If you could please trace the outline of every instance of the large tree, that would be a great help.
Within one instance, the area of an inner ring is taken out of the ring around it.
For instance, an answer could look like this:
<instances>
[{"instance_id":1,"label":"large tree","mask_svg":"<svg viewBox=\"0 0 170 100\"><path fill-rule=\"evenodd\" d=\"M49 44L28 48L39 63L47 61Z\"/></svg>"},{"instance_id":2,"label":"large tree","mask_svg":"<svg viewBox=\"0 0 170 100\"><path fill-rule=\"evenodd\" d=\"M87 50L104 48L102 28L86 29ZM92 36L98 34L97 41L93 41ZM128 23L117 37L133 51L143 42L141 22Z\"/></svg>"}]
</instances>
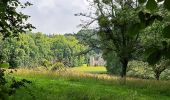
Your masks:
<instances>
[{"instance_id":1,"label":"large tree","mask_svg":"<svg viewBox=\"0 0 170 100\"><path fill-rule=\"evenodd\" d=\"M97 34L101 42L100 45L101 50L102 50L104 55L108 55L108 53L112 54L114 54L109 52L111 51L115 52L121 64L121 77L125 77L128 63L133 57L133 53L134 53L140 48L139 41L139 31L134 34L134 31L131 31L131 28L135 28L142 27L139 23L138 13L139 9L138 0L95 0L91 3L94 11L95 9L95 13L94 15L90 15L80 14L81 15L92 18L94 22L96 20L98 24L99 27L97 29Z\"/></svg>"},{"instance_id":2,"label":"large tree","mask_svg":"<svg viewBox=\"0 0 170 100\"><path fill-rule=\"evenodd\" d=\"M28 2L24 4L23 4L18 0L0 0L0 33L3 37L4 39L8 37L18 37L19 32L24 32L29 29L33 28L33 26L31 24L27 23L25 23L29 16L22 14L24 13L18 12L17 13L17 8L24 8L30 5L32 5ZM29 81L25 80L19 81L13 80L12 84L5 85L7 84L7 81L5 76L4 78L5 73L3 72L6 70L0 69L0 99L4 100L7 99L7 95L10 95L14 93L17 88L21 86L25 86L24 83ZM16 84L20 84L21 85L16 85ZM9 88L6 87L10 86L9 87Z\"/></svg>"},{"instance_id":3,"label":"large tree","mask_svg":"<svg viewBox=\"0 0 170 100\"><path fill-rule=\"evenodd\" d=\"M32 24L28 23L26 23L27 19L31 16L26 15L21 12L17 11L17 9L23 8L27 8L25 7L32 5L31 3L27 2L23 4L24 3L22 3L18 0L0 0L0 33L5 37L3 38L10 37L14 37L12 36L17 37L19 33L20 32L24 32L28 30L30 30L35 27L32 26Z\"/></svg>"}]
</instances>

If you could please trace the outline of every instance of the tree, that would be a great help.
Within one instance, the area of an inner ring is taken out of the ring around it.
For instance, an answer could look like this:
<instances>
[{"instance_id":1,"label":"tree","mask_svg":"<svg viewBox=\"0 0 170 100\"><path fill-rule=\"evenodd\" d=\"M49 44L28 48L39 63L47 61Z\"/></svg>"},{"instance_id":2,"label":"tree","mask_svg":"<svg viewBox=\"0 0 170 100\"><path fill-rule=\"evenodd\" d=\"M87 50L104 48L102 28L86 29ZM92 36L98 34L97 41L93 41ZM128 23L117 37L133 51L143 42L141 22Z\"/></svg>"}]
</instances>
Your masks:
<instances>
[{"instance_id":1,"label":"tree","mask_svg":"<svg viewBox=\"0 0 170 100\"><path fill-rule=\"evenodd\" d=\"M25 23L26 21L30 16L24 14L20 12L15 11L20 7L21 8L26 8L28 6L32 5L31 3L27 2L24 4L23 4L18 0L1 0L0 3L0 32L3 36L4 38L13 36L16 37L17 37L19 32L24 32L28 30L30 30L35 27L31 26L33 25L29 23Z\"/></svg>"},{"instance_id":2,"label":"tree","mask_svg":"<svg viewBox=\"0 0 170 100\"><path fill-rule=\"evenodd\" d=\"M163 60L165 59L161 60L156 64L153 66L152 67L155 74L155 77L158 81L160 78L161 73L167 69L168 67L169 69L170 61L168 60Z\"/></svg>"},{"instance_id":3,"label":"tree","mask_svg":"<svg viewBox=\"0 0 170 100\"><path fill-rule=\"evenodd\" d=\"M169 39L170 33L169 35L170 31L170 26L169 22L170 20L166 18L167 15L165 14L169 14L170 6L170 1L168 0L156 0L158 1L152 0L139 0L139 4L145 7L146 7L147 10L143 9L141 11L139 14L140 19L140 23L145 25L143 29L147 28L147 27L152 25L155 21L156 20L158 20L162 22L163 24L164 22L165 27L163 28L163 32L161 34L164 38L165 39ZM170 59L170 55L169 50L170 52L170 46L167 40L162 40L164 41L160 41L162 42L162 46L153 46L146 50L146 51L148 54L148 60L149 64L154 65L161 60L162 57L168 59ZM147 19L142 18L144 17L147 16ZM141 30L142 29L138 29L137 31ZM147 23L150 22L149 24ZM169 11L166 11L167 10Z\"/></svg>"},{"instance_id":4,"label":"tree","mask_svg":"<svg viewBox=\"0 0 170 100\"><path fill-rule=\"evenodd\" d=\"M92 18L93 20L97 20L99 28L96 30L98 30L97 35L98 35L101 42L100 46L103 53L105 55L110 52L108 51L113 51L116 53L120 63L121 63L121 77L126 77L126 72L128 63L132 58L133 60L133 53L134 53L140 48L139 41L140 36L139 35L140 32L138 30L137 32L130 30L133 28L135 29L142 28L142 25L139 24L138 11L140 8L138 4L138 0L124 0L124 2L120 0L94 0L93 2L93 6L95 10L95 15L91 16L87 15L81 13L80 15Z\"/></svg>"},{"instance_id":5,"label":"tree","mask_svg":"<svg viewBox=\"0 0 170 100\"><path fill-rule=\"evenodd\" d=\"M20 12L20 13L15 10L19 7L20 7L24 8L30 5L32 5L28 2L24 4L23 4L18 0L0 0L0 33L3 37L4 39L8 37L18 37L18 33L20 32L24 32L28 29L30 29L34 27L30 24L25 24L25 22L28 18L30 16L24 15L24 14ZM16 81L15 78L12 82L12 84L8 84L7 86L7 80L5 76L5 70L0 68L0 99L4 99L3 100L7 99L7 95L12 95L16 90L17 89L22 86L25 86L25 83L30 83L30 81L24 80L24 79L20 81ZM6 87L9 86L8 88Z\"/></svg>"},{"instance_id":6,"label":"tree","mask_svg":"<svg viewBox=\"0 0 170 100\"><path fill-rule=\"evenodd\" d=\"M141 42L145 49L146 57L144 58L148 60L144 60L147 61L151 64L151 68L152 68L155 74L155 77L158 81L159 79L159 78L162 72L166 70L168 67L168 62L169 62L167 58L162 56L161 58L161 55L159 59L159 55L157 58L156 55L158 55L158 54L152 54L152 53L154 50L158 50L164 48L164 46L167 42L169 45L169 39L164 38L162 34L164 28L167 24L165 20L161 21L161 22L157 20L155 20L152 25L149 26L142 31ZM161 7L161 12L162 12L167 16L164 16L165 19L169 17L169 15L167 11ZM154 59L155 59L156 58L157 61L156 64ZM164 52L160 52L158 53L160 54ZM153 58L152 58L154 55L155 57ZM150 55L151 52L152 55ZM153 49L154 48L156 49Z\"/></svg>"},{"instance_id":7,"label":"tree","mask_svg":"<svg viewBox=\"0 0 170 100\"><path fill-rule=\"evenodd\" d=\"M86 63L88 66L90 63L90 57L95 55L96 54L100 54L102 53L100 47L100 41L96 33L97 33L97 31L93 29L83 29L85 30L80 30L76 35L75 33L75 37L79 40L79 43L85 45L83 46L87 46L82 51L76 54L77 55L85 55Z\"/></svg>"},{"instance_id":8,"label":"tree","mask_svg":"<svg viewBox=\"0 0 170 100\"><path fill-rule=\"evenodd\" d=\"M85 29L87 30L83 29L85 30L80 30L76 35L76 36L80 42L81 43L88 46L88 48L84 51L79 54L86 54L88 58L91 58L89 57L95 54L102 54L102 47L100 46L102 42L97 34L97 30L93 29ZM115 52L116 51L103 51L103 58L107 61L105 67L106 65L106 68L108 72L108 73L113 74L119 74L120 72L121 67L119 66L121 66L117 56Z\"/></svg>"},{"instance_id":9,"label":"tree","mask_svg":"<svg viewBox=\"0 0 170 100\"><path fill-rule=\"evenodd\" d=\"M84 45L80 44L78 40L73 36L70 36L66 35L68 36L60 35L56 35L52 37L52 44L51 51L53 52L53 56L56 61L54 62L58 61L59 62L63 62L63 63L67 65L65 66L73 67L82 65L84 63L84 59L85 60L83 55L78 55L76 54L84 50L85 49L87 48Z\"/></svg>"}]
</instances>

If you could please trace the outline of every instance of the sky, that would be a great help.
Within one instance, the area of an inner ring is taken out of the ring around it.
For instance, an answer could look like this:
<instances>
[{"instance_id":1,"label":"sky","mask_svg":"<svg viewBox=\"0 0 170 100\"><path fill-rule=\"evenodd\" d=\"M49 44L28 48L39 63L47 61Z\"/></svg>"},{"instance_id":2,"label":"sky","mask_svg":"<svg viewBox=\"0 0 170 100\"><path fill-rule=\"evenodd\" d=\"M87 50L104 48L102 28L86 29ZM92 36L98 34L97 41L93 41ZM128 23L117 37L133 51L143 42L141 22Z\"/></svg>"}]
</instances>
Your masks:
<instances>
[{"instance_id":1,"label":"sky","mask_svg":"<svg viewBox=\"0 0 170 100\"><path fill-rule=\"evenodd\" d=\"M82 12L87 12L88 4L86 0L27 0L33 4L33 6L31 6L23 10L20 10L26 14L31 16L28 21L36 27L36 30L32 30L35 32L42 32L46 34L58 34L71 33L75 33L79 31L82 28L77 26L80 24L81 24L81 20L85 18L83 17L78 17L73 15ZM22 2L27 1L25 0L21 0Z\"/></svg>"}]
</instances>

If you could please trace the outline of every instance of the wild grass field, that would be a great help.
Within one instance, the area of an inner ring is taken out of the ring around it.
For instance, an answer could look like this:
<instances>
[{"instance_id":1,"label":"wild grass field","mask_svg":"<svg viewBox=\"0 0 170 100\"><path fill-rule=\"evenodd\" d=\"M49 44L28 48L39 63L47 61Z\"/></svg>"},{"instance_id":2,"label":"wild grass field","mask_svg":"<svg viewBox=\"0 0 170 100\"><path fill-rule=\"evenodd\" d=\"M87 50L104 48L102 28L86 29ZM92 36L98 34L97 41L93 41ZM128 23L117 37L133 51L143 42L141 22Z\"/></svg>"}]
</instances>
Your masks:
<instances>
[{"instance_id":1,"label":"wild grass field","mask_svg":"<svg viewBox=\"0 0 170 100\"><path fill-rule=\"evenodd\" d=\"M102 67L78 67L80 68L68 69L67 71L63 72L54 72L48 71L41 69L27 70L29 69L18 69L18 71L13 74L18 80L25 78L26 79L32 81L32 83L25 88L20 88L16 93L16 94L10 97L10 100L170 100L170 82L168 81L143 80L130 78L127 78L126 84L121 84L121 80L117 77L104 74L97 74L87 73L87 71L92 71L93 73L98 72L104 71L106 70Z\"/></svg>"},{"instance_id":2,"label":"wild grass field","mask_svg":"<svg viewBox=\"0 0 170 100\"><path fill-rule=\"evenodd\" d=\"M106 74L107 72L106 68L102 66L94 66L96 67L92 66L89 66L89 67L85 65L84 65L80 67L75 67L70 69L74 71L75 71L88 73L99 74Z\"/></svg>"}]
</instances>

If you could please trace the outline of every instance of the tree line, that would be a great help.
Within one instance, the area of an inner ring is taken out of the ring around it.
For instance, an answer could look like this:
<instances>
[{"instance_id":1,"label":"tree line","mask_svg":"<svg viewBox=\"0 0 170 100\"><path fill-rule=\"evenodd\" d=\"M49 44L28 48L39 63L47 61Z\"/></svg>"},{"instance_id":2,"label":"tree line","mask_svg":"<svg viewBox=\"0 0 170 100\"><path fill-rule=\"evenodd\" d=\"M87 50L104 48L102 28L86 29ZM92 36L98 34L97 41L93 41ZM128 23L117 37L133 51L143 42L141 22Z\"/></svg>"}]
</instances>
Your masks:
<instances>
[{"instance_id":1,"label":"tree line","mask_svg":"<svg viewBox=\"0 0 170 100\"><path fill-rule=\"evenodd\" d=\"M86 49L86 46L79 43L78 39L75 38L77 37L70 35L49 35L49 36L42 33L28 33L24 34L19 34L19 40L16 38L6 38L4 41L1 35L0 49L1 47L0 54L0 63L5 64L5 63L10 65L8 66L12 68L23 67L27 67L32 68L42 66L46 67L50 67L50 64L54 64L58 62L60 62L64 64L64 65L68 67L72 67L81 66L81 65L86 63L87 57L86 59L86 55L75 55L82 51Z\"/></svg>"}]
</instances>

